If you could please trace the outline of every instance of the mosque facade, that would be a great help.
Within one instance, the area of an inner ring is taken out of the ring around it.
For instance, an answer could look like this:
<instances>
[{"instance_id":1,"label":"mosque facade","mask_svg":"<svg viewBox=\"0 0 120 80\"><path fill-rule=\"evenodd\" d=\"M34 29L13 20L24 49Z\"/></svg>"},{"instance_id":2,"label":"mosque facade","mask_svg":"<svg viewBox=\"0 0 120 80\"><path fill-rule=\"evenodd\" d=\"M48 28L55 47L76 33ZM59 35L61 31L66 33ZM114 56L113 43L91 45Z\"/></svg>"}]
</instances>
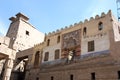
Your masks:
<instances>
[{"instance_id":1,"label":"mosque facade","mask_svg":"<svg viewBox=\"0 0 120 80\"><path fill-rule=\"evenodd\" d=\"M89 20L87 19L86 18L84 22L75 23L74 25L66 26L65 27L49 33L48 34L44 34L36 29L28 22L29 18L21 13L17 13L16 17L12 17L10 18L11 22L10 26L6 35L6 41L8 38L8 42L7 49L15 50L14 55L14 59L12 59L13 66L11 68L10 74L8 79L4 79L2 80L9 80L9 79L14 80L119 80L120 78L120 24L118 20L113 16L111 10L109 10L105 15L104 11L101 15L97 15L93 18L92 16ZM9 55L6 56L2 55L3 57L0 56L1 60L5 61L7 60ZM6 67L4 67L4 72L1 67L1 73L3 73L3 78L5 76L5 72ZM0 45L1 49L3 48L2 44L3 46L4 40ZM0 38L1 42L3 38ZM6 53L3 50L3 54Z\"/></svg>"}]
</instances>

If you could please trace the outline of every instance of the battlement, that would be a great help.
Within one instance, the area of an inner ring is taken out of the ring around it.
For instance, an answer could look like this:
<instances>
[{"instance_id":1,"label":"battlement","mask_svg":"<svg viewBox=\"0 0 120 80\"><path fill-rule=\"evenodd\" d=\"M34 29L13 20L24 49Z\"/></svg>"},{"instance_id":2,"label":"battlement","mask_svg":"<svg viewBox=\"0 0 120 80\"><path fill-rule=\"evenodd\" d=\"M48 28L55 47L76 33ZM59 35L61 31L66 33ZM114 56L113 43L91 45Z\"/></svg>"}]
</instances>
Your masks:
<instances>
[{"instance_id":1,"label":"battlement","mask_svg":"<svg viewBox=\"0 0 120 80\"><path fill-rule=\"evenodd\" d=\"M108 15L112 15L110 14L112 13L110 9L106 14L103 12L102 11L101 15L97 15L94 17L90 17L89 19L85 19L83 23L83 21L81 21L77 23L72 24L68 26L63 27L60 29L55 30L57 31L50 32L46 35L49 36L59 33L63 31L77 26L77 25L81 25L89 22L95 20L102 18Z\"/></svg>"},{"instance_id":2,"label":"battlement","mask_svg":"<svg viewBox=\"0 0 120 80\"><path fill-rule=\"evenodd\" d=\"M36 47L43 48L44 46L44 42L37 44L34 45L35 49Z\"/></svg>"}]
</instances>

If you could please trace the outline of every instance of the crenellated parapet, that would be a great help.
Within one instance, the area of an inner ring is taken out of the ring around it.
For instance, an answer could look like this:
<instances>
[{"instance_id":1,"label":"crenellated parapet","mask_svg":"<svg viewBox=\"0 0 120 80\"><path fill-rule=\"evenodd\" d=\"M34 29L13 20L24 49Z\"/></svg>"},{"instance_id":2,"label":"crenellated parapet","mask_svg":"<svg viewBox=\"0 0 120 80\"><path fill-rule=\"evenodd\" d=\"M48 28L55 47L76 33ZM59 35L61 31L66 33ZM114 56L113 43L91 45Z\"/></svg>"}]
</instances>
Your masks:
<instances>
[{"instance_id":1,"label":"crenellated parapet","mask_svg":"<svg viewBox=\"0 0 120 80\"><path fill-rule=\"evenodd\" d=\"M35 48L39 47L41 50L44 46L45 42L41 42L43 43L35 44L34 47Z\"/></svg>"},{"instance_id":2,"label":"crenellated parapet","mask_svg":"<svg viewBox=\"0 0 120 80\"><path fill-rule=\"evenodd\" d=\"M68 26L63 27L60 29L55 30L57 31L50 32L47 34L46 35L46 36L50 36L61 32L66 30L77 26L77 25L81 25L89 22L95 20L100 19L108 15L111 15L111 10L109 10L106 14L103 12L102 11L101 15L96 15L95 17L91 17L88 19L83 20L85 21L81 21L77 23L72 24Z\"/></svg>"}]
</instances>

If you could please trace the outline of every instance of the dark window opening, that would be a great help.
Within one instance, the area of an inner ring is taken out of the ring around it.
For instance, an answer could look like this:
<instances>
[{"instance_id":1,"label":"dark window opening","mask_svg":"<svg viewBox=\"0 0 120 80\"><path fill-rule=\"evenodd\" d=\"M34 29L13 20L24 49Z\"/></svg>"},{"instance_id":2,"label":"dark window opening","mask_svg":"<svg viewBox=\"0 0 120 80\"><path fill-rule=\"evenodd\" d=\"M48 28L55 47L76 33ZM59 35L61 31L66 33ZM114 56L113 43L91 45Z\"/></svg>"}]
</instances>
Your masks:
<instances>
[{"instance_id":1,"label":"dark window opening","mask_svg":"<svg viewBox=\"0 0 120 80\"><path fill-rule=\"evenodd\" d=\"M118 25L118 29L120 35L120 27Z\"/></svg>"},{"instance_id":2,"label":"dark window opening","mask_svg":"<svg viewBox=\"0 0 120 80\"><path fill-rule=\"evenodd\" d=\"M84 26L83 32L83 36L85 36L87 32L87 28L85 27Z\"/></svg>"},{"instance_id":3,"label":"dark window opening","mask_svg":"<svg viewBox=\"0 0 120 80\"><path fill-rule=\"evenodd\" d=\"M54 78L55 77L51 76L51 80L54 80Z\"/></svg>"},{"instance_id":4,"label":"dark window opening","mask_svg":"<svg viewBox=\"0 0 120 80\"><path fill-rule=\"evenodd\" d=\"M49 56L49 52L46 52L44 57L44 61L48 61Z\"/></svg>"},{"instance_id":5,"label":"dark window opening","mask_svg":"<svg viewBox=\"0 0 120 80\"><path fill-rule=\"evenodd\" d=\"M120 79L120 71L118 71L118 79Z\"/></svg>"},{"instance_id":6,"label":"dark window opening","mask_svg":"<svg viewBox=\"0 0 120 80\"><path fill-rule=\"evenodd\" d=\"M47 42L47 46L51 45L50 44L50 39L48 39Z\"/></svg>"},{"instance_id":7,"label":"dark window opening","mask_svg":"<svg viewBox=\"0 0 120 80\"><path fill-rule=\"evenodd\" d=\"M1 46L1 42L0 44Z\"/></svg>"},{"instance_id":8,"label":"dark window opening","mask_svg":"<svg viewBox=\"0 0 120 80\"><path fill-rule=\"evenodd\" d=\"M103 23L101 22L99 22L98 26L98 30L102 30L103 28Z\"/></svg>"},{"instance_id":9,"label":"dark window opening","mask_svg":"<svg viewBox=\"0 0 120 80\"><path fill-rule=\"evenodd\" d=\"M88 52L93 51L94 51L94 41L89 41L88 44Z\"/></svg>"},{"instance_id":10,"label":"dark window opening","mask_svg":"<svg viewBox=\"0 0 120 80\"><path fill-rule=\"evenodd\" d=\"M36 79L37 80L39 80L38 76Z\"/></svg>"},{"instance_id":11,"label":"dark window opening","mask_svg":"<svg viewBox=\"0 0 120 80\"><path fill-rule=\"evenodd\" d=\"M21 50L18 50L18 52L21 52Z\"/></svg>"},{"instance_id":12,"label":"dark window opening","mask_svg":"<svg viewBox=\"0 0 120 80\"><path fill-rule=\"evenodd\" d=\"M61 42L60 41L60 36L58 36L57 39L57 43Z\"/></svg>"},{"instance_id":13,"label":"dark window opening","mask_svg":"<svg viewBox=\"0 0 120 80\"><path fill-rule=\"evenodd\" d=\"M37 51L35 55L34 66L34 67L38 67L39 63L39 55L40 51Z\"/></svg>"},{"instance_id":14,"label":"dark window opening","mask_svg":"<svg viewBox=\"0 0 120 80\"><path fill-rule=\"evenodd\" d=\"M55 51L55 59L59 59L60 50L58 49L56 50Z\"/></svg>"},{"instance_id":15,"label":"dark window opening","mask_svg":"<svg viewBox=\"0 0 120 80\"><path fill-rule=\"evenodd\" d=\"M70 76L70 80L73 80L73 77L75 76L71 75Z\"/></svg>"},{"instance_id":16,"label":"dark window opening","mask_svg":"<svg viewBox=\"0 0 120 80\"><path fill-rule=\"evenodd\" d=\"M96 78L95 77L95 73L91 73L91 80L95 80Z\"/></svg>"},{"instance_id":17,"label":"dark window opening","mask_svg":"<svg viewBox=\"0 0 120 80\"><path fill-rule=\"evenodd\" d=\"M26 35L29 35L29 31L26 31Z\"/></svg>"}]
</instances>

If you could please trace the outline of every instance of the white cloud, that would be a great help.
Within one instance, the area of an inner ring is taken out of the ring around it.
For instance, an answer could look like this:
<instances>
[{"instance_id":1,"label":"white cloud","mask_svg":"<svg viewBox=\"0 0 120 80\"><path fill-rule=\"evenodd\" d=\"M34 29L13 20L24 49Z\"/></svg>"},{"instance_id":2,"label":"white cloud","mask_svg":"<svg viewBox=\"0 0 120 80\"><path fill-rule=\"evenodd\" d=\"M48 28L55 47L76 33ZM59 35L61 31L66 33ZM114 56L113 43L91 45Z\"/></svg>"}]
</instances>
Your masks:
<instances>
[{"instance_id":1,"label":"white cloud","mask_svg":"<svg viewBox=\"0 0 120 80\"><path fill-rule=\"evenodd\" d=\"M0 22L0 33L4 35L6 34L7 29L4 23L4 21L3 23L1 19Z\"/></svg>"}]
</instances>

